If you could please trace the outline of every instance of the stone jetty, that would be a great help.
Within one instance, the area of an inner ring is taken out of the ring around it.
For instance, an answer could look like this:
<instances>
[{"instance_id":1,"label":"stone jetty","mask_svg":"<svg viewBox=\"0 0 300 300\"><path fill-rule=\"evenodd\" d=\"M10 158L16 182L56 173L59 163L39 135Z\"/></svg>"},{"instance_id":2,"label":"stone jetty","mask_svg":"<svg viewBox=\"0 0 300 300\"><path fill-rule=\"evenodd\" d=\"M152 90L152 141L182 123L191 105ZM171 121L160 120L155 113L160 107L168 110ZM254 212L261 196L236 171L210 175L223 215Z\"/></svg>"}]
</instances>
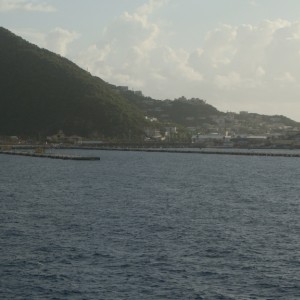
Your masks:
<instances>
[{"instance_id":1,"label":"stone jetty","mask_svg":"<svg viewBox=\"0 0 300 300\"><path fill-rule=\"evenodd\" d=\"M10 151L2 150L1 149L0 154L12 155L27 156L31 157L48 158L54 159L71 160L91 161L100 160L100 157L92 156L88 156L72 155L66 154L46 153L38 153L22 151L14 151L8 150Z\"/></svg>"}]
</instances>

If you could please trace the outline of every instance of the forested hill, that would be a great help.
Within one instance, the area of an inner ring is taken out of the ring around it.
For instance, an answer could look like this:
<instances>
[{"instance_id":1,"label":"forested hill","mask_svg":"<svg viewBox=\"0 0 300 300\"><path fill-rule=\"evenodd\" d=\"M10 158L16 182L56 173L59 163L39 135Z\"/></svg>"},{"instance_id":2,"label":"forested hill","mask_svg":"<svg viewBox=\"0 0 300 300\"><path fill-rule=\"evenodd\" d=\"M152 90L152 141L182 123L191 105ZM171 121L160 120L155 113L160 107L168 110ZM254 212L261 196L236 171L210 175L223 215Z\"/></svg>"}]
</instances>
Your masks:
<instances>
[{"instance_id":1,"label":"forested hill","mask_svg":"<svg viewBox=\"0 0 300 300\"><path fill-rule=\"evenodd\" d=\"M144 112L145 116L152 118L156 118L164 124L171 124L186 127L201 127L205 123L212 123L212 117L221 116L225 114L202 99L197 98L187 99L183 96L173 100L165 99L167 100L157 100L143 95L141 91L134 91L130 90L126 87L110 85L111 87L119 92L125 98Z\"/></svg>"},{"instance_id":2,"label":"forested hill","mask_svg":"<svg viewBox=\"0 0 300 300\"><path fill-rule=\"evenodd\" d=\"M173 100L158 100L148 97L143 96L142 91L133 91L126 88L128 87L117 86L111 85L112 88L116 90L133 104L143 111L146 116L150 117L154 117L160 120L161 122L177 124L184 126L198 126L204 122L208 122L212 116L220 116L225 114L203 100L197 98L187 99L183 96Z\"/></svg>"},{"instance_id":3,"label":"forested hill","mask_svg":"<svg viewBox=\"0 0 300 300\"><path fill-rule=\"evenodd\" d=\"M102 80L93 76L70 61L45 49L41 49L17 36L0 26L0 131L0 135L25 135L32 136L36 135L43 136L51 134L61 130L68 134L76 134L85 136L96 135L94 136L121 137L136 136L140 135L145 121L141 111L123 97L112 90L109 85Z\"/></svg>"},{"instance_id":4,"label":"forested hill","mask_svg":"<svg viewBox=\"0 0 300 300\"><path fill-rule=\"evenodd\" d=\"M157 100L143 96L142 92L129 90L128 87L111 85L111 87L117 91L144 112L144 114L150 118L155 118L164 124L172 124L181 126L185 128L195 129L195 132L202 132L206 133L213 132L222 132L229 131L233 133L262 134L275 132L280 133L288 131L292 128L300 128L300 123L281 115L263 115L249 112L232 113L234 112L222 112L202 99L197 98L187 99L183 96L173 100Z\"/></svg>"}]
</instances>

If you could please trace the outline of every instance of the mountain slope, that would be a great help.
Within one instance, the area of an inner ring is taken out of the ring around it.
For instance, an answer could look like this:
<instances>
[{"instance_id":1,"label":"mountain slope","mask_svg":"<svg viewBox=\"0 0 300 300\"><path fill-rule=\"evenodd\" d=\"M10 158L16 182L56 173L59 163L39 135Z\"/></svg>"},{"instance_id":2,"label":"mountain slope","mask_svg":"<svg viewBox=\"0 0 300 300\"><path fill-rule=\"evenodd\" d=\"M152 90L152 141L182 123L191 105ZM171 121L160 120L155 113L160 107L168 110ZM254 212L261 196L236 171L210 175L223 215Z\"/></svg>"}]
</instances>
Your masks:
<instances>
[{"instance_id":1,"label":"mountain slope","mask_svg":"<svg viewBox=\"0 0 300 300\"><path fill-rule=\"evenodd\" d=\"M224 114L211 105L207 103L203 100L198 98L186 99L185 97L181 97L177 99L171 100L156 100L149 97L145 97L139 92L135 92L130 90L122 89L123 88L111 85L114 89L119 91L119 93L142 111L143 111L146 116L158 118L161 122L167 122L177 124L185 127L192 126L200 126L205 122L211 123L211 116L219 116Z\"/></svg>"},{"instance_id":2,"label":"mountain slope","mask_svg":"<svg viewBox=\"0 0 300 300\"><path fill-rule=\"evenodd\" d=\"M140 91L132 91L121 86L114 86L110 86L117 91L140 109L147 116L151 118L157 118L161 123L168 124L178 125L188 129L189 131L202 133L217 132L223 133L228 132L232 134L261 134L282 133L300 128L300 123L281 115L263 115L255 113L242 112L238 113L228 112L224 113L208 103L204 100L196 98L188 99L182 97L172 100L156 100L149 97L145 97Z\"/></svg>"},{"instance_id":3,"label":"mountain slope","mask_svg":"<svg viewBox=\"0 0 300 300\"><path fill-rule=\"evenodd\" d=\"M112 90L107 83L83 70L68 60L47 50L38 48L0 26L0 135L37 135L44 136L62 130L69 134L78 134L86 136L92 135L114 137L138 136L144 123L143 115L137 108Z\"/></svg>"}]
</instances>

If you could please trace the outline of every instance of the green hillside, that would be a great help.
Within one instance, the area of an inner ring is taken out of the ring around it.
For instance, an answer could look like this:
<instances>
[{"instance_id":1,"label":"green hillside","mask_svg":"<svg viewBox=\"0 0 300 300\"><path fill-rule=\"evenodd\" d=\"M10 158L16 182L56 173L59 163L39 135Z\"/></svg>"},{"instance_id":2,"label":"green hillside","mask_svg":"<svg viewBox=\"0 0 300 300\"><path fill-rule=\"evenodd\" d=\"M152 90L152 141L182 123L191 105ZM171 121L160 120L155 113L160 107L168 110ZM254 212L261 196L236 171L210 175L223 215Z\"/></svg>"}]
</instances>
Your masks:
<instances>
[{"instance_id":1,"label":"green hillside","mask_svg":"<svg viewBox=\"0 0 300 300\"><path fill-rule=\"evenodd\" d=\"M31 44L0 26L0 135L12 135L45 136L61 130L68 134L76 134L86 136L97 136L125 138L129 136L136 137L140 135L145 121L141 112L123 97L112 90L107 83L100 79L91 75L68 60L47 50L43 49Z\"/></svg>"},{"instance_id":2,"label":"green hillside","mask_svg":"<svg viewBox=\"0 0 300 300\"><path fill-rule=\"evenodd\" d=\"M263 115L249 112L232 113L234 112L222 112L213 106L209 104L204 100L197 98L187 99L184 97L172 100L156 100L150 97L146 97L139 91L134 91L130 90L126 87L110 85L111 87L119 92L123 97L127 98L130 102L138 107L144 114L150 118L156 118L162 124L172 124L189 130L189 132L196 132L205 133L216 132L223 133L228 132L232 134L262 134L283 133L296 130L300 127L299 123L281 115Z\"/></svg>"},{"instance_id":3,"label":"green hillside","mask_svg":"<svg viewBox=\"0 0 300 300\"><path fill-rule=\"evenodd\" d=\"M177 124L183 126L199 126L205 122L210 122L211 116L217 116L225 114L219 111L214 107L203 100L198 98L186 99L185 97L181 97L177 99L171 100L158 100L148 97L143 96L141 92L137 92L125 89L124 88L111 85L111 87L119 92L119 93L142 111L143 111L146 116L158 118L160 121L164 122Z\"/></svg>"}]
</instances>

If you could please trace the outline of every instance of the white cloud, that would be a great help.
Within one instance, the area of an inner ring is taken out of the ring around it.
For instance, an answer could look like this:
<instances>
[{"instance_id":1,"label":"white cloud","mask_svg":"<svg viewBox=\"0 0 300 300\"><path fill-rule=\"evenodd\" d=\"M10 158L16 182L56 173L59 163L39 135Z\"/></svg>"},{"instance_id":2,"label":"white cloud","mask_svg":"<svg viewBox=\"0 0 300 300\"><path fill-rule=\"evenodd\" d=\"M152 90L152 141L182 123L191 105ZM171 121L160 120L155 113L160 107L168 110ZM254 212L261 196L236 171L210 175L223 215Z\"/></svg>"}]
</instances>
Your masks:
<instances>
[{"instance_id":1,"label":"white cloud","mask_svg":"<svg viewBox=\"0 0 300 300\"><path fill-rule=\"evenodd\" d=\"M205 39L201 38L194 50L187 49L183 43L180 48L172 46L169 42L171 25L166 28L158 17L159 10L167 8L167 1L150 0L132 12L125 12L111 24L99 33L99 43L93 43L72 59L85 69L111 83L119 85L127 85L131 88L143 91L145 95L160 99L173 98L181 96L203 98L220 109L237 111L242 110L257 111L263 113L279 113L295 116L300 109L299 93L300 71L300 22L290 22L282 19L272 20L265 20L258 24L241 24L236 26L224 24L207 32ZM22 31L21 35L32 42L62 55L68 55L71 43L79 37L78 33L60 28L56 28L49 32L43 33L31 30ZM14 1L18 3L29 3L29 1ZM2 11L4 1L0 0L0 10L2 4ZM300 122L300 112L297 117Z\"/></svg>"},{"instance_id":2,"label":"white cloud","mask_svg":"<svg viewBox=\"0 0 300 300\"><path fill-rule=\"evenodd\" d=\"M79 37L79 34L73 31L69 31L58 27L48 33L45 37L45 47L53 51L54 52L64 56L67 54L67 48L69 44Z\"/></svg>"},{"instance_id":3,"label":"white cloud","mask_svg":"<svg viewBox=\"0 0 300 300\"><path fill-rule=\"evenodd\" d=\"M220 109L251 110L267 113L279 113L288 115L300 120L300 116L297 112L300 108L299 95L300 69L300 22L289 22L281 19L272 21L265 21L255 26L251 25L242 25L234 27L221 27L211 32L203 45L200 54L194 52L190 56L190 60L196 70L201 70L206 77L201 87L212 99L215 103Z\"/></svg>"},{"instance_id":4,"label":"white cloud","mask_svg":"<svg viewBox=\"0 0 300 300\"><path fill-rule=\"evenodd\" d=\"M242 81L241 78L240 74L239 74L235 72L230 72L229 74L223 75L216 75L215 80L215 82L216 86L222 89L231 89L236 87L240 87L241 81Z\"/></svg>"},{"instance_id":5,"label":"white cloud","mask_svg":"<svg viewBox=\"0 0 300 300\"><path fill-rule=\"evenodd\" d=\"M26 39L42 48L47 48L47 49L63 56L66 56L68 52L68 48L69 44L79 37L79 34L76 32L57 27L49 32L43 32L37 31L33 29L29 29L15 30L16 33Z\"/></svg>"},{"instance_id":6,"label":"white cloud","mask_svg":"<svg viewBox=\"0 0 300 300\"><path fill-rule=\"evenodd\" d=\"M190 66L188 61L189 57L189 53L183 49L173 49L167 45L163 28L155 18L156 11L164 6L169 1L159 0L151 0L139 7L133 13L125 12L115 22L106 28L102 37L101 43L94 45L81 53L77 60L81 66L88 68L92 73L101 77L105 80L120 85L127 85L135 89L142 89L146 94L151 92L151 86L155 88L162 96L167 95L164 85L168 85L168 90L172 89L173 81L181 80L184 82L192 81L197 82L204 80L202 74Z\"/></svg>"},{"instance_id":7,"label":"white cloud","mask_svg":"<svg viewBox=\"0 0 300 300\"><path fill-rule=\"evenodd\" d=\"M218 68L221 65L225 65L229 64L236 53L236 47L234 42L236 38L237 32L236 28L227 25L223 25L223 26L212 31L207 34L205 41L205 49L209 56L211 63L214 68Z\"/></svg>"},{"instance_id":8,"label":"white cloud","mask_svg":"<svg viewBox=\"0 0 300 300\"><path fill-rule=\"evenodd\" d=\"M7 12L17 10L27 11L30 12L34 11L41 12L53 12L56 10L53 6L48 4L45 2L36 1L18 0L0 0L0 12Z\"/></svg>"},{"instance_id":9,"label":"white cloud","mask_svg":"<svg viewBox=\"0 0 300 300\"><path fill-rule=\"evenodd\" d=\"M155 18L157 9L162 9L165 1L152 1L136 9L133 13L126 12L122 15L102 33L101 42L90 47L81 53L76 60L79 64L94 74L109 82L119 85L127 85L134 89L141 89L145 94L159 99L172 98L181 96L205 98L208 102L224 110L252 110L267 113L275 113L277 108L280 113L291 114L290 108L284 106L282 102L287 101L300 111L299 93L300 71L300 22L291 22L281 19L264 21L259 24L242 24L238 26L222 25L208 32L204 41L199 42L198 48L193 51L171 47L168 42L169 33Z\"/></svg>"},{"instance_id":10,"label":"white cloud","mask_svg":"<svg viewBox=\"0 0 300 300\"><path fill-rule=\"evenodd\" d=\"M150 0L150 1L139 7L136 11L137 14L140 15L147 15L151 14L154 10L159 8L165 5L170 1L168 0Z\"/></svg>"}]
</instances>

